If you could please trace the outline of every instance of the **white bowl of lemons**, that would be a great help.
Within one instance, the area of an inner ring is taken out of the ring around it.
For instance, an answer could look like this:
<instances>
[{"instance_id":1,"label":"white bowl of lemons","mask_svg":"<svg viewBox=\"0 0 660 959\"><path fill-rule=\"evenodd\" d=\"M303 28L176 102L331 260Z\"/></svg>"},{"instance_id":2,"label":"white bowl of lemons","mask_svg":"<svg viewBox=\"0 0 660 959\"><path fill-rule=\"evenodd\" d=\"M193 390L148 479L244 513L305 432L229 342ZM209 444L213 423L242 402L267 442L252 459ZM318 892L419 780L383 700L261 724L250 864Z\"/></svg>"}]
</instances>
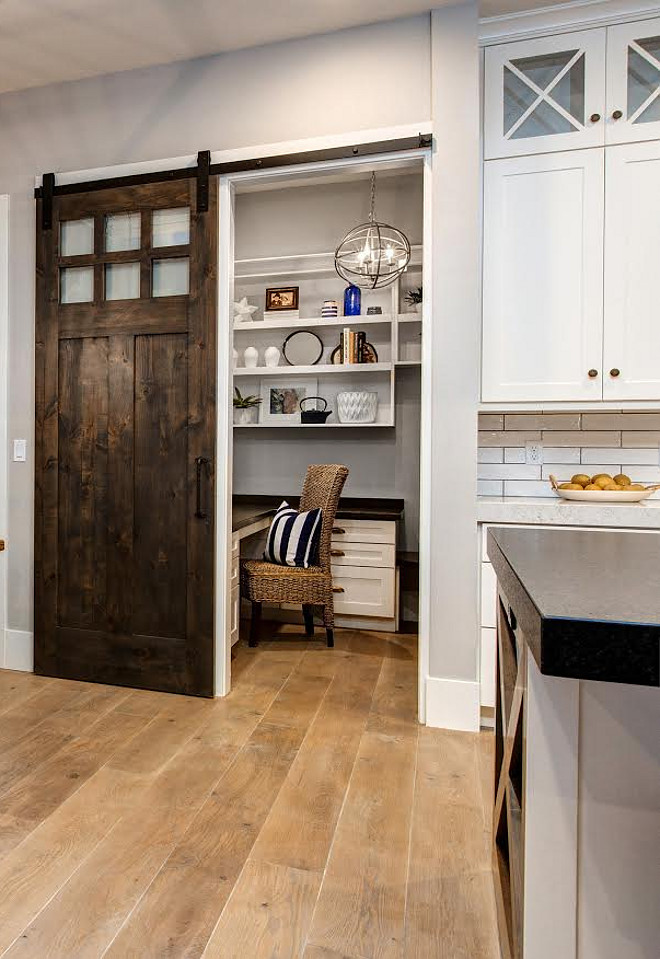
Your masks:
<instances>
[{"instance_id":1,"label":"white bowl of lemons","mask_svg":"<svg viewBox=\"0 0 660 959\"><path fill-rule=\"evenodd\" d=\"M618 474L614 477L606 473L600 473L593 476L580 473L574 475L569 482L558 482L554 476L550 476L551 485L555 493L565 500L588 502L639 502L649 497L653 491L660 488L660 484L648 486L633 482L626 474Z\"/></svg>"}]
</instances>

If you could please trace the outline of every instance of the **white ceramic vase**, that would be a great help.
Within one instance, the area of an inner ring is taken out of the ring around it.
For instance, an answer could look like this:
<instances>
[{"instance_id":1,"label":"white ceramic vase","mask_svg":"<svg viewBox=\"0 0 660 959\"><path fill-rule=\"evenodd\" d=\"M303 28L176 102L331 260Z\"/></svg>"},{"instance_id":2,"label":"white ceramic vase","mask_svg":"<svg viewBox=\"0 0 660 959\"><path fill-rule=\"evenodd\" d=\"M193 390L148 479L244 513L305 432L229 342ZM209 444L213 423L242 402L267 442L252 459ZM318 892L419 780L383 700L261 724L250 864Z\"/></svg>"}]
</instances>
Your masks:
<instances>
[{"instance_id":1,"label":"white ceramic vase","mask_svg":"<svg viewBox=\"0 0 660 959\"><path fill-rule=\"evenodd\" d=\"M276 367L279 365L280 357L280 350L274 346L270 346L265 349L264 355L266 367Z\"/></svg>"},{"instance_id":2,"label":"white ceramic vase","mask_svg":"<svg viewBox=\"0 0 660 959\"><path fill-rule=\"evenodd\" d=\"M246 368L256 368L258 364L258 351L255 347L249 346L244 351L244 364Z\"/></svg>"},{"instance_id":3,"label":"white ceramic vase","mask_svg":"<svg viewBox=\"0 0 660 959\"><path fill-rule=\"evenodd\" d=\"M378 393L371 391L352 391L339 393L337 397L337 413L339 421L343 423L372 423L376 420L378 405Z\"/></svg>"}]
</instances>

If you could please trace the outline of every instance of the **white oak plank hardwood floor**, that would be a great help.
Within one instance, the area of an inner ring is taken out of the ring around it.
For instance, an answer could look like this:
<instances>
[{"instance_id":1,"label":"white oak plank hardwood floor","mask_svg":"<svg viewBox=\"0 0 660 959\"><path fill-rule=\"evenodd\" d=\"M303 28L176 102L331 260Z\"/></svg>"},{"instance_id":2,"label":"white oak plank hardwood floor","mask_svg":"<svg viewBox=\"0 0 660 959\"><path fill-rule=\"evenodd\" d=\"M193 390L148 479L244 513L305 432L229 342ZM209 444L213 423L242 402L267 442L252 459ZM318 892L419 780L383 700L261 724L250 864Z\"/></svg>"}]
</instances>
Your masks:
<instances>
[{"instance_id":1,"label":"white oak plank hardwood floor","mask_svg":"<svg viewBox=\"0 0 660 959\"><path fill-rule=\"evenodd\" d=\"M281 626L257 648L235 647L232 694L223 700L211 701L0 671L0 958L18 959L499 959L489 849L492 737L429 730L416 723L416 637L337 629L335 650L301 636L300 628Z\"/></svg>"}]
</instances>

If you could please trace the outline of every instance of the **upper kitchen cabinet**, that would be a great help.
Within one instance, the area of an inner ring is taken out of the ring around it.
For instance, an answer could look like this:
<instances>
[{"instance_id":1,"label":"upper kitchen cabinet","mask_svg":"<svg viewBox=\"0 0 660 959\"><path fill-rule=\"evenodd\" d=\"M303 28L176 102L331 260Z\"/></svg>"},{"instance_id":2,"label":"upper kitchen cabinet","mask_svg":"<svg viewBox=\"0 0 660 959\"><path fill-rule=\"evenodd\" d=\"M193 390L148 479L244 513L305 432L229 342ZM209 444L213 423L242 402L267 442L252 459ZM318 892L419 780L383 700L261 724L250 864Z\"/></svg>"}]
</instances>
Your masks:
<instances>
[{"instance_id":1,"label":"upper kitchen cabinet","mask_svg":"<svg viewBox=\"0 0 660 959\"><path fill-rule=\"evenodd\" d=\"M606 29L597 29L488 47L485 56L485 158L490 159L598 146L604 143Z\"/></svg>"},{"instance_id":2,"label":"upper kitchen cabinet","mask_svg":"<svg viewBox=\"0 0 660 959\"><path fill-rule=\"evenodd\" d=\"M607 99L606 140L607 144L619 144L660 138L660 18L640 22L620 24L609 29L607 39Z\"/></svg>"},{"instance_id":3,"label":"upper kitchen cabinet","mask_svg":"<svg viewBox=\"0 0 660 959\"><path fill-rule=\"evenodd\" d=\"M606 169L605 296L603 395L605 400L660 400L660 313L658 303L658 270L660 246L660 141L615 146L606 151Z\"/></svg>"},{"instance_id":4,"label":"upper kitchen cabinet","mask_svg":"<svg viewBox=\"0 0 660 959\"><path fill-rule=\"evenodd\" d=\"M483 402L529 402L598 400L602 398L603 183L604 150L594 149L492 161L485 166L482 392Z\"/></svg>"}]
</instances>

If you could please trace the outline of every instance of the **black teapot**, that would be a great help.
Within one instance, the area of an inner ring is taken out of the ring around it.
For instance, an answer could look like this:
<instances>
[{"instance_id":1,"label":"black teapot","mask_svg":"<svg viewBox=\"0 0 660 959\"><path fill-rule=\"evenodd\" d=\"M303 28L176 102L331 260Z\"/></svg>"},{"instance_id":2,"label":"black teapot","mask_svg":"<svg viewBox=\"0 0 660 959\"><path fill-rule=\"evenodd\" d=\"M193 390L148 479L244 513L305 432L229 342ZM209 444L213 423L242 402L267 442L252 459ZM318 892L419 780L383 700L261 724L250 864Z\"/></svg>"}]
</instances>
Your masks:
<instances>
[{"instance_id":1,"label":"black teapot","mask_svg":"<svg viewBox=\"0 0 660 959\"><path fill-rule=\"evenodd\" d=\"M321 397L307 397L300 401L301 419L301 424L315 424L317 425L324 424L333 411L328 409L327 401ZM304 409L304 404L312 401L321 401L324 405L323 409L312 409L308 410Z\"/></svg>"}]
</instances>

